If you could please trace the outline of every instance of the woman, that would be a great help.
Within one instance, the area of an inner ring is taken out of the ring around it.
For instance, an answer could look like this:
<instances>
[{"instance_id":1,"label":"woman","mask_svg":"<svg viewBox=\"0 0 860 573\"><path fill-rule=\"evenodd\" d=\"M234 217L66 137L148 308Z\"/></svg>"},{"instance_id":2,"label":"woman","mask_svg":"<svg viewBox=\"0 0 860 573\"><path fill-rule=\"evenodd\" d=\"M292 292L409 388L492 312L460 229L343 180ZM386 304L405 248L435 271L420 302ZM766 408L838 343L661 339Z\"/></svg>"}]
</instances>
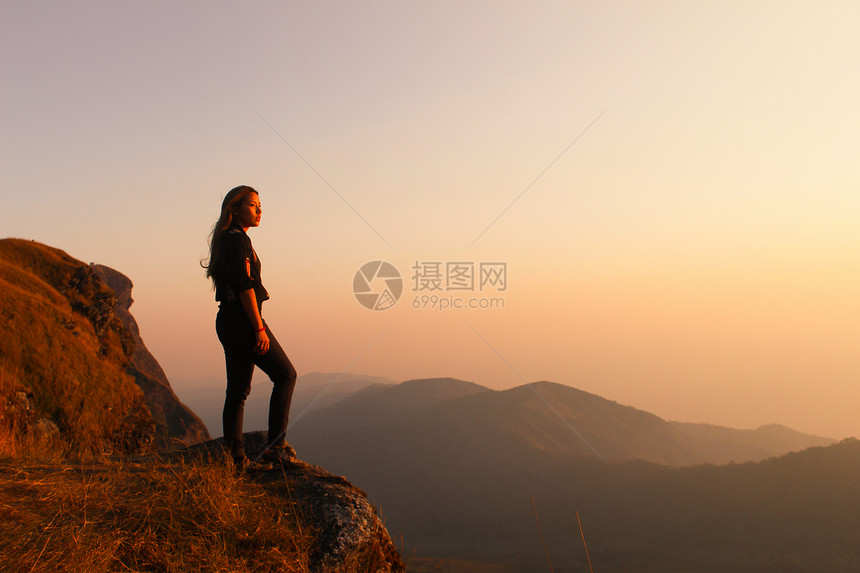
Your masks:
<instances>
[{"instance_id":1,"label":"woman","mask_svg":"<svg viewBox=\"0 0 860 573\"><path fill-rule=\"evenodd\" d=\"M295 461L295 454L285 440L289 410L296 379L296 371L262 317L262 302L270 298L260 279L261 265L247 234L249 228L259 226L262 212L259 194L250 186L240 186L231 190L223 200L220 217L210 235L210 255L205 275L213 281L216 301L220 303L216 321L216 332L225 352L227 385L223 417L224 438L238 470L264 471L273 467L272 462L283 464ZM252 376L255 366L267 374L273 383L268 420L268 446L262 457L263 462L248 459L245 454L242 431L244 404L250 390Z\"/></svg>"}]
</instances>

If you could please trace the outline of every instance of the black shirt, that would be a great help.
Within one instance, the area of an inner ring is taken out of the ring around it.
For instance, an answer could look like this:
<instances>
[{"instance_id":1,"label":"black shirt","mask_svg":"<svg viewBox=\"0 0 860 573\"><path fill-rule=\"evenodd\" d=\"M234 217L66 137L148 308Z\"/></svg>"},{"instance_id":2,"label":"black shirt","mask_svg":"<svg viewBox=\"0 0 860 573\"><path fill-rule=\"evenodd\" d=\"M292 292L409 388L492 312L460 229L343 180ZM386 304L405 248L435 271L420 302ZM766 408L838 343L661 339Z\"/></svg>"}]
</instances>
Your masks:
<instances>
[{"instance_id":1,"label":"black shirt","mask_svg":"<svg viewBox=\"0 0 860 573\"><path fill-rule=\"evenodd\" d=\"M252 246L251 241L243 229L236 227L231 227L219 238L221 254L219 264L214 273L216 301L225 302L240 302L237 294L249 289L254 289L258 306L265 300L269 300L269 296L261 281L261 264Z\"/></svg>"}]
</instances>

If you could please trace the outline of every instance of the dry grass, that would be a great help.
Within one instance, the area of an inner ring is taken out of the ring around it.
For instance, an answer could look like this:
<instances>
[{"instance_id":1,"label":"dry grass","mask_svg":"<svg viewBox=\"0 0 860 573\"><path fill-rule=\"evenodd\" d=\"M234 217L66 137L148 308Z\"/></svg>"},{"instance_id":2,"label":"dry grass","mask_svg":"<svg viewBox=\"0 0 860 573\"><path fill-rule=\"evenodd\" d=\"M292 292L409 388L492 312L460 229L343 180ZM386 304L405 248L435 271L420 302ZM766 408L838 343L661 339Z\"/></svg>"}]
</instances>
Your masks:
<instances>
[{"instance_id":1,"label":"dry grass","mask_svg":"<svg viewBox=\"0 0 860 573\"><path fill-rule=\"evenodd\" d=\"M125 369L128 347L121 324L115 317L97 333L92 322L81 309L113 294L105 285L95 282L89 285L93 292L85 296L68 286L75 273L90 271L88 266L61 251L27 241L0 239L0 333L0 368L6 371L5 387L32 392L34 405L42 416L52 419L79 452L87 448L98 450L106 438L123 431L125 419L143 403L143 393Z\"/></svg>"},{"instance_id":2,"label":"dry grass","mask_svg":"<svg viewBox=\"0 0 860 573\"><path fill-rule=\"evenodd\" d=\"M11 572L39 572L196 571L243 573L247 572L306 571L312 535L287 499L271 495L260 485L234 475L230 467L222 463L110 462L70 465L42 465L7 459L0 462L0 570Z\"/></svg>"}]
</instances>

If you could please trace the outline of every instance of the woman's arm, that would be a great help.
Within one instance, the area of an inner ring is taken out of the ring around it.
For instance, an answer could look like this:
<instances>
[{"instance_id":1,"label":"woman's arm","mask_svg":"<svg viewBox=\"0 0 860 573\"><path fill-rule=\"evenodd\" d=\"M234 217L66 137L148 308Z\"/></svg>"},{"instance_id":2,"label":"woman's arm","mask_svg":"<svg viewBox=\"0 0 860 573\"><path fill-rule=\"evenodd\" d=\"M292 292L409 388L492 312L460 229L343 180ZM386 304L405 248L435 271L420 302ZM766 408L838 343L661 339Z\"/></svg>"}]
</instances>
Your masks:
<instances>
[{"instance_id":1,"label":"woman's arm","mask_svg":"<svg viewBox=\"0 0 860 573\"><path fill-rule=\"evenodd\" d=\"M263 321L258 308L255 292L253 288L238 292L240 301L250 320L256 335L256 344L254 349L257 354L264 354L268 351L270 342L265 329Z\"/></svg>"}]
</instances>

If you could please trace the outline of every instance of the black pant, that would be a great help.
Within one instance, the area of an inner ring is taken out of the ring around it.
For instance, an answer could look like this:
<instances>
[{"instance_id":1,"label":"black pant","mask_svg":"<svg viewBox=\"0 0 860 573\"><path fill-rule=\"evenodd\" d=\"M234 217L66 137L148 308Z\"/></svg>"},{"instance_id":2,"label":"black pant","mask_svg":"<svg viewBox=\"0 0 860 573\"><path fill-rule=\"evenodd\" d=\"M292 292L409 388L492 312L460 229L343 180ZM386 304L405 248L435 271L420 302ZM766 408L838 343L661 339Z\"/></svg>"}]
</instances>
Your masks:
<instances>
[{"instance_id":1,"label":"black pant","mask_svg":"<svg viewBox=\"0 0 860 573\"><path fill-rule=\"evenodd\" d=\"M268 428L268 439L271 445L277 445L284 442L290 406L297 376L294 367L264 321L270 344L268 351L261 355L254 352L256 337L253 327L244 309L238 304L222 304L216 319L216 332L225 352L227 383L226 396L223 414L224 439L234 458L245 457L242 428L245 401L250 392L253 371L256 366L269 376L273 384L269 407Z\"/></svg>"}]
</instances>

